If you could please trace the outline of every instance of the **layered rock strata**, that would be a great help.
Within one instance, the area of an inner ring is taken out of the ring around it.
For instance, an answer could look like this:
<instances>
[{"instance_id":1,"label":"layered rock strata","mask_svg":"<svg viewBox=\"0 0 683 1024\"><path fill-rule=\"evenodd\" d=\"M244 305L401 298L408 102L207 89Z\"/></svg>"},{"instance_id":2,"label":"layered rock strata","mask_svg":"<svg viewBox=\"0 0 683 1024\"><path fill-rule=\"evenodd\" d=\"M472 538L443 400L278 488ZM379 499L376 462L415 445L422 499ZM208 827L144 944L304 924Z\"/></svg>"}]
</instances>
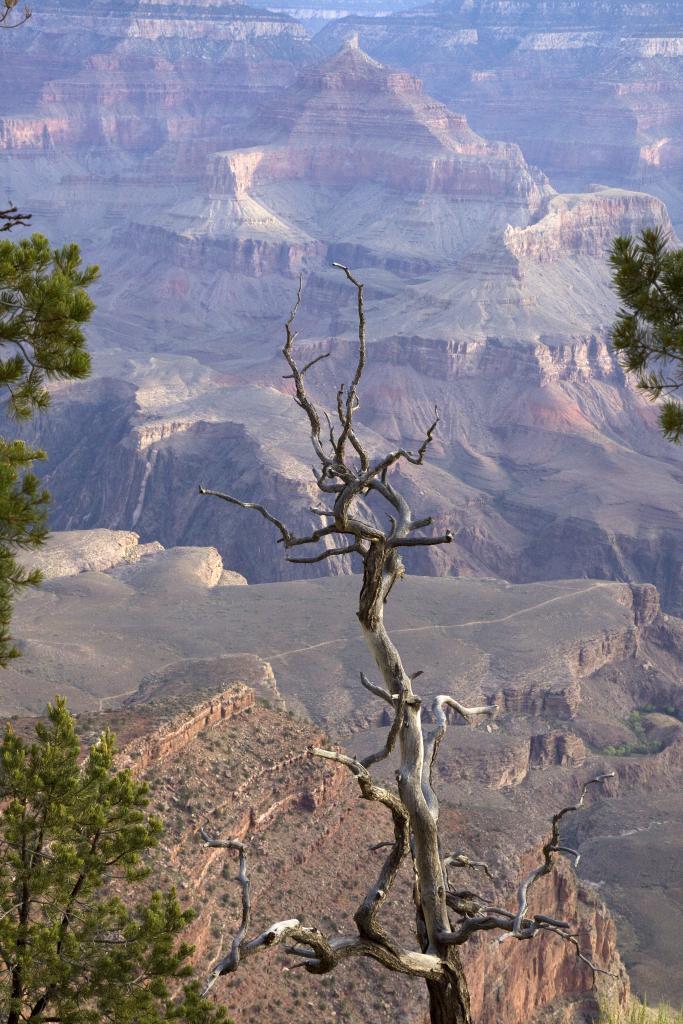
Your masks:
<instances>
[{"instance_id":1,"label":"layered rock strata","mask_svg":"<svg viewBox=\"0 0 683 1024\"><path fill-rule=\"evenodd\" d=\"M262 707L246 687L237 687L168 713L163 701L141 707L143 717L120 714L118 728L125 742L118 760L150 784L154 809L162 813L167 826L155 859L156 882L178 884L184 899L195 904L200 912L192 927L197 970L205 973L221 947L230 940L239 897L222 851L204 847L197 837L201 823L246 841L249 852L254 928L306 904L306 918L326 930L348 929L348 917L375 867L353 854L376 839L382 828L371 808L363 813L353 786L341 768L318 767L306 754L307 746L323 741L312 727ZM378 1021L391 1020L399 1006L406 1022L422 1024L424 1012L423 988L363 963L355 973L353 986L338 973L321 980L300 977L282 968L290 960L277 953L250 961L237 976L213 990L237 1019L256 1019L263 1010L263 982L268 979L268 1014L275 1023L289 1019L303 1002L308 1015L331 1019L340 1014L352 1024L366 1019L369 1004ZM548 1012L561 1015L555 1019L574 1021L594 1012L595 1002L585 971L566 945L541 940L528 949L509 942L494 948L488 939L466 950L476 1018L503 1024L520 1020L541 1021ZM614 929L604 905L562 865L539 889L538 899L544 910L577 920L584 947L618 973L612 996L623 1001L627 988L615 947ZM539 854L532 852L505 865L514 872L498 893L505 900L514 891L515 873L529 870ZM397 883L397 904L410 905L410 877L402 874ZM408 942L410 922L394 909L393 929ZM80 729L91 735L102 718L83 718ZM451 828L456 820L447 804L443 812ZM466 843L467 827L461 820L457 831ZM343 885L329 884L336 876Z\"/></svg>"},{"instance_id":2,"label":"layered rock strata","mask_svg":"<svg viewBox=\"0 0 683 1024\"><path fill-rule=\"evenodd\" d=\"M413 561L419 572L500 575L517 581L578 575L654 581L672 611L681 603L680 507L674 482L680 458L656 436L656 413L625 383L606 339L614 308L603 252L612 234L668 220L660 199L612 187L561 196L513 143L484 139L463 117L430 97L412 75L377 62L353 44L321 63L293 21L228 5L131 5L107 22L95 4L37 20L12 53L50 53L44 84L26 90L22 103L46 119L67 114L85 142L52 137L39 153L9 149L1 162L13 195L55 238L80 237L88 259L106 261L92 333L97 379L79 388L59 387L50 414L28 432L51 453L45 475L56 500L53 525L61 529L103 527L138 532L143 542L218 548L222 560L253 582L292 577L266 525L196 498L199 482L272 502L296 530L306 530L312 487L306 438L273 353L302 271L306 287L299 323L302 356L333 352L309 377L313 392L334 395L353 355L355 301L330 261L348 262L365 282L371 347L360 418L373 450L416 442L437 402L443 412L433 465L415 486L420 502L460 532L452 548ZM258 114L223 94L245 79L230 69L232 60L249 62L248 93L260 103ZM336 561L309 567L309 574L348 572L352 564ZM202 110L224 119L202 123ZM35 182L32 196L15 190ZM182 90L191 77L196 97ZM105 140L100 122L113 126Z\"/></svg>"},{"instance_id":3,"label":"layered rock strata","mask_svg":"<svg viewBox=\"0 0 683 1024\"><path fill-rule=\"evenodd\" d=\"M358 33L365 49L378 59L389 60L420 75L437 96L465 111L473 124L486 136L519 142L527 158L561 184L583 187L595 181L655 189L673 203L678 221L681 217L680 169L683 152L680 135L681 59L683 55L683 22L678 5L645 3L559 3L441 2L417 10L380 17L352 17L329 24L319 35L319 44L332 50L351 33Z\"/></svg>"}]
</instances>

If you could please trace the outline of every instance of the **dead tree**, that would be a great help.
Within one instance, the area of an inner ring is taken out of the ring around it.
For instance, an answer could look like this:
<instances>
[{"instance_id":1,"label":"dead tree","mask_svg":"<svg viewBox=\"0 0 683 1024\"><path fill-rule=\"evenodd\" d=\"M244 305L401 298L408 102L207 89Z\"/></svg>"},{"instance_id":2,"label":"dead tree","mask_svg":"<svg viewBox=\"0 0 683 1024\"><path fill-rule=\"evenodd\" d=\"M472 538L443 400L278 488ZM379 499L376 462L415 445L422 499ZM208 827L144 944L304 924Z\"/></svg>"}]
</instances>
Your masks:
<instances>
[{"instance_id":1,"label":"dead tree","mask_svg":"<svg viewBox=\"0 0 683 1024\"><path fill-rule=\"evenodd\" d=\"M16 11L18 0L3 0L0 3L0 28L5 29L11 29L19 27L29 20L32 12L27 5L18 15Z\"/></svg>"},{"instance_id":2,"label":"dead tree","mask_svg":"<svg viewBox=\"0 0 683 1024\"><path fill-rule=\"evenodd\" d=\"M206 990L256 952L281 944L312 974L326 974L351 957L368 957L390 970L425 979L433 1024L471 1024L468 988L459 948L478 932L497 930L523 942L546 930L572 944L576 953L593 972L610 973L589 962L568 922L529 911L529 900L536 881L551 871L554 857L563 852L578 861L578 854L560 844L559 825L565 814L581 806L589 786L602 784L605 774L586 782L576 804L555 814L540 864L520 883L514 909L489 905L485 898L452 887L448 870L454 866L488 869L460 854L445 854L439 832L439 805L433 782L433 769L448 726L449 709L467 722L496 713L495 704L467 707L450 695L436 696L432 708L433 726L423 725L421 701L408 674L384 624L384 606L395 583L404 573L401 549L452 543L453 534L432 535L423 533L433 524L430 518L414 519L408 503L391 480L391 470L402 462L422 465L439 421L437 410L417 451L399 448L379 458L371 455L357 431L358 390L366 362L366 327L363 286L345 266L335 263L357 292L358 354L352 381L337 390L334 417L317 406L306 389L305 376L328 352L300 366L294 354L294 324L301 300L301 281L293 309L286 323L283 353L294 385L294 399L307 418L317 465L312 469L324 503L310 510L323 524L306 535L297 536L265 506L200 486L200 494L213 496L240 508L255 510L278 530L289 562L312 563L343 555L358 555L363 565L357 617L383 683L377 686L361 674L361 685L392 709L392 721L383 748L362 761L333 750L313 748L310 756L339 762L355 777L363 798L386 806L393 821L394 841L377 845L389 847L381 871L353 916L358 934L330 937L296 919L278 921L256 937L249 937L251 902L246 849L238 840L214 838L202 829L205 843L239 852L239 881L242 893L242 919L229 953L214 966ZM407 949L395 941L379 917L404 859L412 859L416 921L416 949ZM396 746L399 760L395 790L378 783L368 769L390 755ZM389 525L380 525L371 503L383 503ZM314 553L295 553L315 544Z\"/></svg>"}]
</instances>

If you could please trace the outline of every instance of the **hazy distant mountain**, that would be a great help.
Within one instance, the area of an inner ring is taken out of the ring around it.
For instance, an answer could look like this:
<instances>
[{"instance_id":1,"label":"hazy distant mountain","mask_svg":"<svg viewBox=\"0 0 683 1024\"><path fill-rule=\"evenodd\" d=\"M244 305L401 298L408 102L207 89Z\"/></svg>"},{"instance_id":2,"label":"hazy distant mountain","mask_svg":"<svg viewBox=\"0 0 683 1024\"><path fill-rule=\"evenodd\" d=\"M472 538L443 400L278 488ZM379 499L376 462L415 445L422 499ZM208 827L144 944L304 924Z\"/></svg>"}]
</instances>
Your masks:
<instances>
[{"instance_id":1,"label":"hazy distant mountain","mask_svg":"<svg viewBox=\"0 0 683 1024\"><path fill-rule=\"evenodd\" d=\"M668 219L659 199L606 184L585 192L559 193L516 144L483 137L462 114L432 99L411 74L381 64L353 43L321 62L305 30L293 19L231 4L49 7L3 45L3 75L26 86L4 90L12 105L1 124L0 180L53 238L77 238L103 269L92 335L97 379L57 393L52 413L34 428L52 456L47 469L57 526L132 528L166 544L216 544L228 562L252 580L287 578L292 572L272 546L268 527L196 496L199 481L268 500L303 526L311 488L307 441L275 355L300 270L305 276L300 343L315 352L329 345L334 355L311 375L311 387L333 395L350 359L354 327L354 297L329 262L345 260L366 280L371 347L361 418L374 447L418 439L438 402L443 423L415 503L460 529L456 544L415 564L421 571L501 575L514 580L581 575L657 581L668 608L681 607L681 455L657 436L654 411L625 383L605 340L615 306L603 255L612 235ZM400 34L411 21L398 16L375 23ZM348 564L326 565L309 572L348 571ZM509 52L523 52L507 30Z\"/></svg>"},{"instance_id":2,"label":"hazy distant mountain","mask_svg":"<svg viewBox=\"0 0 683 1024\"><path fill-rule=\"evenodd\" d=\"M682 173L683 169L683 8L679 2L635 2L579 0L501 2L497 0L446 0L380 19L345 19L329 25L315 41L332 50L351 31L359 31L362 46L372 55L416 72L436 96L466 114L475 129L488 137L518 142L530 162L538 165L563 189L583 188L595 181L646 189L666 198L676 223L683 221Z\"/></svg>"}]
</instances>

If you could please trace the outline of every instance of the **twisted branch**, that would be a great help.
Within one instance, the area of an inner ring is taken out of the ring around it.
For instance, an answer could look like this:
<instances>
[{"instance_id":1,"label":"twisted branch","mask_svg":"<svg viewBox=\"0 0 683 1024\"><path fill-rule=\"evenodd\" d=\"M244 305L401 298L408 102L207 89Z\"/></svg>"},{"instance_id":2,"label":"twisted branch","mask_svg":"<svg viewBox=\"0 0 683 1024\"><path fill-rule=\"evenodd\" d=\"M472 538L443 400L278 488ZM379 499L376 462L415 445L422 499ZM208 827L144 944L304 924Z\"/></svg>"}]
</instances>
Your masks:
<instances>
[{"instance_id":1,"label":"twisted branch","mask_svg":"<svg viewBox=\"0 0 683 1024\"><path fill-rule=\"evenodd\" d=\"M207 987L207 991L220 975L236 970L239 964L241 948L248 930L251 916L250 883L247 873L247 862L246 853L243 843L234 839L225 840L215 837L210 837L202 825L200 832L202 838L207 847L222 848L239 851L239 867L237 879L240 884L242 896L242 918L241 923L233 939L230 953L215 965L211 973L213 980Z\"/></svg>"},{"instance_id":2,"label":"twisted branch","mask_svg":"<svg viewBox=\"0 0 683 1024\"><path fill-rule=\"evenodd\" d=\"M262 505L258 503L245 501L236 498L230 495L203 487L203 485L199 485L199 494L204 495L213 496L244 509L254 510L278 529L286 546L293 540L293 536L284 523L272 514Z\"/></svg>"},{"instance_id":3,"label":"twisted branch","mask_svg":"<svg viewBox=\"0 0 683 1024\"><path fill-rule=\"evenodd\" d=\"M10 204L6 209L0 211L0 232L6 232L17 226L27 226L32 216L31 214L22 214L14 204ZM18 27L18 25L5 25L6 28L14 27ZM0 17L0 25L2 25L2 17ZM6 11L5 16L7 15L8 11ZM22 24L23 22L17 23Z\"/></svg>"},{"instance_id":4,"label":"twisted branch","mask_svg":"<svg viewBox=\"0 0 683 1024\"><path fill-rule=\"evenodd\" d=\"M374 848L390 844L391 849L385 861L378 879L371 887L354 915L354 919L361 938L379 943L399 956L399 947L390 939L377 921L377 916L389 893L404 858L409 850L410 821L406 807L398 796L375 782L367 769L366 763L337 752L315 747L311 751L313 756L333 760L349 769L357 780L364 799L381 803L391 811L394 827L394 841L388 844L383 843Z\"/></svg>"},{"instance_id":5,"label":"twisted branch","mask_svg":"<svg viewBox=\"0 0 683 1024\"><path fill-rule=\"evenodd\" d=\"M337 407L342 430L335 447L335 454L338 462L343 464L345 460L345 446L348 439L361 460L361 469L365 472L369 463L367 452L357 437L353 428L353 415L359 405L357 390L364 370L366 359L366 325L364 307L363 284L358 281L346 266L333 262L334 267L341 270L357 290L358 344L358 355L355 373L346 393L345 410L343 406L343 385L338 392Z\"/></svg>"},{"instance_id":6,"label":"twisted branch","mask_svg":"<svg viewBox=\"0 0 683 1024\"><path fill-rule=\"evenodd\" d=\"M362 671L360 674L361 683L367 690L387 703L391 706L394 706L394 697L384 689L373 684L369 681Z\"/></svg>"},{"instance_id":7,"label":"twisted branch","mask_svg":"<svg viewBox=\"0 0 683 1024\"><path fill-rule=\"evenodd\" d=\"M570 923L544 914L537 914L527 918L529 891L536 881L551 870L553 853L568 852L578 857L575 851L561 845L559 841L559 824L565 815L578 809L582 806L589 787L613 777L615 773L606 773L589 780L583 785L578 803L563 808L552 817L551 839L543 846L543 863L527 875L520 884L518 891L518 905L516 913L494 906L486 906L482 897L470 892L456 892L449 888L447 899L449 907L464 918L456 930L443 930L439 937L443 944L457 946L462 945L474 934L479 931L500 930L506 933L500 938L512 937L522 940L530 940L541 931L549 931L575 946L577 958L590 967L594 975L599 973L614 977L613 972L595 965L581 948L577 935L569 931ZM483 862L474 862L464 855L450 855L444 859L444 870L455 863L467 867L481 867L490 878L488 866Z\"/></svg>"},{"instance_id":8,"label":"twisted branch","mask_svg":"<svg viewBox=\"0 0 683 1024\"><path fill-rule=\"evenodd\" d=\"M552 867L552 858L554 853L564 852L566 848L562 847L559 840L559 824L565 815L575 811L582 807L589 788L594 785L600 784L606 779L615 777L615 772L609 772L589 780L583 785L579 799L576 804L565 807L554 815L551 822L551 836L548 842L542 847L543 863L528 874L521 882L518 892L518 908L514 923L513 932L516 937L523 937L522 933L524 929L524 916L527 911L529 894L531 889L538 879L549 873Z\"/></svg>"},{"instance_id":9,"label":"twisted branch","mask_svg":"<svg viewBox=\"0 0 683 1024\"><path fill-rule=\"evenodd\" d=\"M331 557L341 556L356 553L363 554L363 548L357 543L354 544L325 549L315 556L303 556L295 557L287 556L287 561L292 563L307 564L316 563Z\"/></svg>"},{"instance_id":10,"label":"twisted branch","mask_svg":"<svg viewBox=\"0 0 683 1024\"><path fill-rule=\"evenodd\" d=\"M445 708L451 707L469 723L474 717L494 715L497 710L498 706L494 704L479 706L467 707L449 695L437 695L433 700L432 710L436 723L435 727L425 739L424 758L422 773L422 789L433 816L438 820L438 802L433 787L433 771L439 747L448 727L448 721Z\"/></svg>"},{"instance_id":11,"label":"twisted branch","mask_svg":"<svg viewBox=\"0 0 683 1024\"><path fill-rule=\"evenodd\" d=\"M26 23L32 17L32 10L26 5L17 20L11 21L12 12L17 8L17 0L4 0L4 9L0 15L0 29L15 29Z\"/></svg>"},{"instance_id":12,"label":"twisted branch","mask_svg":"<svg viewBox=\"0 0 683 1024\"><path fill-rule=\"evenodd\" d=\"M206 844L239 851L238 881L242 890L242 917L229 954L214 965L208 988L222 975L234 971L242 960L259 950L284 943L289 954L309 973L325 974L347 957L362 956L376 960L388 969L426 978L431 1001L447 1002L459 1024L470 1024L468 991L457 948L479 931L497 930L523 941L546 930L573 944L580 959L596 972L610 973L592 964L566 922L544 914L528 916L529 894L537 879L551 870L554 854L569 853L577 863L579 854L559 842L559 823L566 814L582 806L588 787L610 776L602 775L585 783L577 804L563 809L552 818L552 835L543 848L543 862L520 883L515 912L494 905L486 895L449 886L448 868L480 869L491 879L487 864L457 853L442 857L438 826L438 802L433 787L433 768L448 725L448 707L467 721L496 714L496 705L466 706L450 695L438 695L433 702L434 727L426 732L421 721L421 700L411 687L419 672L409 677L383 622L384 604L404 572L400 548L452 543L453 531L429 537L418 532L432 525L431 516L414 519L409 504L389 478L390 471L401 459L418 466L423 465L439 421L438 409L417 452L402 447L372 462L355 429L354 417L359 405L358 391L367 357L363 286L343 264L334 264L357 290L358 356L352 380L336 392L337 433L328 413L320 412L305 390L305 374L330 354L325 352L299 367L294 351L294 323L301 303L302 281L300 277L295 302L285 325L284 355L294 384L294 400L306 415L318 465L313 470L318 490L332 496L333 508L314 506L309 510L325 524L303 536L297 536L265 506L201 487L199 493L212 495L238 507L253 510L275 526L285 549L323 543L333 536L346 540L308 555L286 555L290 562L311 564L331 557L359 554L363 562L363 578L357 616L384 686L374 685L361 673L362 687L394 709L384 748L361 761L336 751L312 748L311 755L341 764L354 776L364 799L384 805L392 815L394 839L374 846L388 849L377 879L364 896L353 918L359 935L330 938L292 918L274 923L257 937L249 939L250 894L244 846L236 840L214 840L201 830ZM378 917L408 852L413 866L418 952L401 948L383 929ZM396 792L377 784L367 769L388 757L396 745L401 750ZM364 501L370 497L384 504L389 526L379 527ZM460 918L456 928L450 923L449 910Z\"/></svg>"}]
</instances>

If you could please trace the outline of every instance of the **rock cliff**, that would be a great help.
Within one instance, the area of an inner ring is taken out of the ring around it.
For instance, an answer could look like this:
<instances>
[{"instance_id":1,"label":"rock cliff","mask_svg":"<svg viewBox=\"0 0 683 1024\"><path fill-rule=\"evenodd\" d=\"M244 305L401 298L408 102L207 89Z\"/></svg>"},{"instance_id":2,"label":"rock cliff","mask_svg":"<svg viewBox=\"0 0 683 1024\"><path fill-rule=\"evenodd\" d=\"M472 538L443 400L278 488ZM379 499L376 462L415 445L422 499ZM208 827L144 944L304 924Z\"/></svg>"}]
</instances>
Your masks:
<instances>
[{"instance_id":1,"label":"rock cliff","mask_svg":"<svg viewBox=\"0 0 683 1024\"><path fill-rule=\"evenodd\" d=\"M158 156L127 154L132 189L121 206L119 186L100 169L90 192L88 238L109 253L94 331L98 379L57 393L50 416L28 430L52 455L45 474L56 499L53 525L60 529L103 527L138 532L143 542L218 548L224 561L253 582L291 578L267 525L196 497L199 482L272 502L295 528L305 528L312 487L305 433L273 352L300 271L306 277L300 339L303 356L333 352L311 375L310 386L320 395L334 394L352 357L354 298L326 262L348 260L366 282L371 348L360 418L373 448L414 443L437 402L443 414L433 461L413 496L460 533L451 549L412 560L418 572L499 575L518 581L578 575L652 581L672 611L681 604L680 507L671 469L680 458L656 436L656 412L626 384L608 345L607 330L614 309L603 252L610 237L668 217L660 201L644 193L609 187L561 195L512 142L492 142L473 131L464 117L431 98L412 75L381 64L351 44L330 58L304 68L272 102L264 92L257 116L211 134L210 150L194 142L191 167L166 160L156 188L148 187ZM213 7L205 17L191 6L184 10L171 46L171 28L117 40L113 49L148 46L178 75L189 53L215 67L206 35L217 18L225 33L245 24L238 8ZM71 162L66 195L83 195L84 181ZM308 567L308 574L349 572L348 562ZM53 192L61 158L56 151L49 164ZM82 47L106 46L99 35L82 39ZM58 210L37 205L48 226Z\"/></svg>"},{"instance_id":2,"label":"rock cliff","mask_svg":"<svg viewBox=\"0 0 683 1024\"><path fill-rule=\"evenodd\" d=\"M677 3L594 3L589 0L556 3L458 2L439 0L416 11L394 13L383 18L352 17L327 24L316 40L330 51L351 33L357 33L364 48L375 58L389 60L420 75L438 98L457 105L484 136L519 142L527 158L564 187L584 188L595 181L654 190L672 204L678 224L683 214L680 185L682 151L678 115L680 100L680 60L683 49L683 20Z\"/></svg>"},{"instance_id":3,"label":"rock cliff","mask_svg":"<svg viewBox=\"0 0 683 1024\"><path fill-rule=\"evenodd\" d=\"M375 866L354 855L382 833L374 813L364 813L349 779L340 767L326 769L310 761L305 749L323 738L314 728L256 703L253 692L238 686L224 692L168 704L165 699L136 708L134 717L121 711L116 723L123 745L118 762L149 782L154 809L162 814L167 826L155 859L155 880L179 885L182 896L200 910L192 927L197 969L203 973L231 937L239 898L224 852L204 848L197 835L200 823L245 840L249 848L254 927L306 906L306 919L326 930L349 928L348 916ZM351 986L339 973L324 979L302 979L283 968L287 958L277 953L269 958L255 958L240 974L219 986L215 993L237 1020L256 1020L263 1011L263 982L268 978L268 1016L277 1024L306 1006L306 1015L329 1021L340 1015L351 1024L366 1020L369 1004L377 1021L390 1021L400 1005L405 1022L422 1024L424 1012L423 988L362 963ZM564 943L541 940L528 949L512 943L492 944L488 938L466 952L476 1019L498 1024L545 1020L548 1013L568 1022L592 1017L596 1004L584 969ZM604 904L561 863L537 894L545 912L575 919L584 947L618 974L611 994L622 1001L628 989L616 950L614 928ZM518 872L528 871L539 855L531 849L521 857L507 860L511 875L498 889L499 898L510 899ZM103 719L99 716L82 718L81 733L91 737ZM410 878L401 876L396 895L410 907ZM397 915L393 926L407 942L410 919ZM452 825L455 820L448 804L444 812ZM459 824L461 839L468 835L467 825Z\"/></svg>"},{"instance_id":4,"label":"rock cliff","mask_svg":"<svg viewBox=\"0 0 683 1024\"><path fill-rule=\"evenodd\" d=\"M91 334L97 378L82 387L59 387L50 415L27 431L51 453L45 476L55 498L53 525L60 529L106 528L139 533L142 542L217 548L224 562L254 582L290 578L266 525L196 497L199 482L273 502L295 528L306 527L311 484L306 438L274 352L300 271L306 279L299 338L303 354L333 352L309 379L318 394L334 394L352 356L354 300L329 261L350 262L366 283L371 349L360 417L372 448L414 443L437 402L443 414L434 462L414 493L442 523L460 527L456 545L412 562L419 572L500 575L518 581L578 575L654 582L670 610L681 608L681 515L674 481L680 457L656 437L656 412L626 384L606 341L614 306L603 253L610 236L668 216L659 199L613 186L561 195L504 131L501 142L479 132L480 122L438 101L408 72L380 62L352 42L323 62L299 25L284 15L199 3L128 5L108 19L96 3L47 9L13 40L0 73L26 83L19 108L7 110L1 165L9 193L53 238L79 237L87 258L106 263ZM480 25L474 6L461 26L454 52L473 47L499 16L509 29L521 10L487 8ZM567 17L575 34L579 8L527 11L542 22ZM349 572L348 562L309 567L308 574ZM373 19L385 33L397 19Z\"/></svg>"},{"instance_id":5,"label":"rock cliff","mask_svg":"<svg viewBox=\"0 0 683 1024\"><path fill-rule=\"evenodd\" d=\"M19 101L20 114L8 113L0 128L0 148L30 154L50 150L58 157L105 147L118 159L121 153L153 153L176 144L186 148L193 140L198 144L225 119L225 104L233 103L233 119L243 107L250 108L261 92L281 87L292 77L291 65L308 51L308 33L289 16L232 3L185 3L131 2L110 10L94 0L80 4L43 4L39 18L32 19L11 45L4 46L0 80L9 98L14 77L21 71L28 87Z\"/></svg>"}]
</instances>

